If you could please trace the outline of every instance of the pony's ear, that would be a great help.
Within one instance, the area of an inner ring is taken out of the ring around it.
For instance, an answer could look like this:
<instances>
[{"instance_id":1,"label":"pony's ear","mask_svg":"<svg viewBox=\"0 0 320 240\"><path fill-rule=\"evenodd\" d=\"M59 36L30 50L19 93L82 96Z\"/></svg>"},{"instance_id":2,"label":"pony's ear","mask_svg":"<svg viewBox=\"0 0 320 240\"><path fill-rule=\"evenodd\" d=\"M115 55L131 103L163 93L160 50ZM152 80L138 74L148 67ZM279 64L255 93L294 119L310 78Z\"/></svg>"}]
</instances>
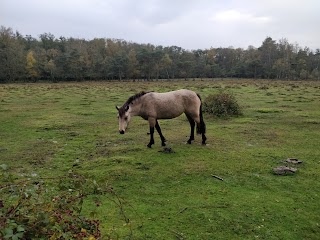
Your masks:
<instances>
[{"instance_id":1,"label":"pony's ear","mask_svg":"<svg viewBox=\"0 0 320 240\"><path fill-rule=\"evenodd\" d=\"M128 111L129 110L129 106L128 104L125 108L125 111Z\"/></svg>"},{"instance_id":2,"label":"pony's ear","mask_svg":"<svg viewBox=\"0 0 320 240\"><path fill-rule=\"evenodd\" d=\"M118 111L119 111L119 107L117 106L115 106Z\"/></svg>"}]
</instances>

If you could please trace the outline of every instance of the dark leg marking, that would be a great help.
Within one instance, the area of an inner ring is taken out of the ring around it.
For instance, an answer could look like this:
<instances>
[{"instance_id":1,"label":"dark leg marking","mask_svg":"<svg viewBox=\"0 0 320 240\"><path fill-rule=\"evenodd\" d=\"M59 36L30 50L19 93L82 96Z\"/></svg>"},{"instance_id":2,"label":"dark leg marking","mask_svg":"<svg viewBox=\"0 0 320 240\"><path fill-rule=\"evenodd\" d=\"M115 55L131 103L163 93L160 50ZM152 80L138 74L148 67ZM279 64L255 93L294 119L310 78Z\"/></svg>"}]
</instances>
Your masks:
<instances>
[{"instance_id":1,"label":"dark leg marking","mask_svg":"<svg viewBox=\"0 0 320 240\"><path fill-rule=\"evenodd\" d=\"M150 127L150 141L147 146L147 147L151 148L151 147L154 143L154 127Z\"/></svg>"},{"instance_id":2,"label":"dark leg marking","mask_svg":"<svg viewBox=\"0 0 320 240\"><path fill-rule=\"evenodd\" d=\"M201 127L202 139L202 145L206 145L206 141L207 139L205 135L206 130L206 126L203 120L203 118L201 118L201 122L200 123Z\"/></svg>"},{"instance_id":3,"label":"dark leg marking","mask_svg":"<svg viewBox=\"0 0 320 240\"><path fill-rule=\"evenodd\" d=\"M207 139L204 133L202 133L202 145L206 145L206 141Z\"/></svg>"},{"instance_id":4,"label":"dark leg marking","mask_svg":"<svg viewBox=\"0 0 320 240\"><path fill-rule=\"evenodd\" d=\"M191 129L189 141L188 139L187 143L190 144L191 144L194 139L194 132L195 126L195 122L190 116L186 115L189 121Z\"/></svg>"},{"instance_id":5,"label":"dark leg marking","mask_svg":"<svg viewBox=\"0 0 320 240\"><path fill-rule=\"evenodd\" d=\"M166 146L166 140L163 135L161 131L161 129L157 120L156 123L155 127L160 136L162 144L162 146Z\"/></svg>"}]
</instances>

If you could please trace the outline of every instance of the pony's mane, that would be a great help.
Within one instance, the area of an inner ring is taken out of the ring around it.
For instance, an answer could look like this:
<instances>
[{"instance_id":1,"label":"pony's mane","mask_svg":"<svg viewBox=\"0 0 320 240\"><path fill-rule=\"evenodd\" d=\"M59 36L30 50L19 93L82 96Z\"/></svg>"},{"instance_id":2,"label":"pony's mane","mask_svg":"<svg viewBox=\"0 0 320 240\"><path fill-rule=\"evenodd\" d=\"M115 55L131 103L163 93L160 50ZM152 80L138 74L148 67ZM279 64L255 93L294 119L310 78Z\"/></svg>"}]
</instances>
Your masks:
<instances>
[{"instance_id":1,"label":"pony's mane","mask_svg":"<svg viewBox=\"0 0 320 240\"><path fill-rule=\"evenodd\" d=\"M128 106L134 101L137 99L138 99L142 96L150 92L143 91L141 92L136 94L130 97L129 98L119 110L119 115L122 116L123 116L126 111Z\"/></svg>"},{"instance_id":2,"label":"pony's mane","mask_svg":"<svg viewBox=\"0 0 320 240\"><path fill-rule=\"evenodd\" d=\"M129 98L124 105L128 105L130 104L135 100L148 93L150 92L143 91L141 92L136 94L130 97Z\"/></svg>"}]
</instances>

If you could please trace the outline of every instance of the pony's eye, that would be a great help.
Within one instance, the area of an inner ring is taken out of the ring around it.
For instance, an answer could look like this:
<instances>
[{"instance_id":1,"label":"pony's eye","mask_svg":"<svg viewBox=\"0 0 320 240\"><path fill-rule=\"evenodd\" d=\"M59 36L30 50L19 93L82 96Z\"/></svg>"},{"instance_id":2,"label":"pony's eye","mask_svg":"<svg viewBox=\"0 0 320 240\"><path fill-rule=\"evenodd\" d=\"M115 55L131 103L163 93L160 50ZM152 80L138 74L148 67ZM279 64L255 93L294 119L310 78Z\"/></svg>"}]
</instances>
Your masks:
<instances>
[{"instance_id":1,"label":"pony's eye","mask_svg":"<svg viewBox=\"0 0 320 240\"><path fill-rule=\"evenodd\" d=\"M128 119L128 117L123 118L127 121Z\"/></svg>"}]
</instances>

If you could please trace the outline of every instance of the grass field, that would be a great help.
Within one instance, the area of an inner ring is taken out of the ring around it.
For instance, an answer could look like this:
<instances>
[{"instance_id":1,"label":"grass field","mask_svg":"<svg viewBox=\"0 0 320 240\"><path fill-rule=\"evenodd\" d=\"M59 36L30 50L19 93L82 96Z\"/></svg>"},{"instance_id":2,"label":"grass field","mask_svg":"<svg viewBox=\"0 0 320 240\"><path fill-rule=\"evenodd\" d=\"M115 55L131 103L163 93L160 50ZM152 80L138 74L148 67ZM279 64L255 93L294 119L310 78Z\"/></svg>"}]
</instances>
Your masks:
<instances>
[{"instance_id":1,"label":"grass field","mask_svg":"<svg viewBox=\"0 0 320 240\"><path fill-rule=\"evenodd\" d=\"M61 177L73 171L90 177L100 184L111 186L121 201L121 207L107 197L90 195L84 202L83 214L88 215L95 211L94 217L100 220L103 239L298 239L320 239L320 82L309 82L229 80L180 81L154 82L101 82L14 84L0 84L0 165L5 164L16 181L31 178L48 178ZM143 90L165 91L186 88L197 91L204 98L210 94L224 90L233 94L243 109L243 117L220 119L204 114L207 127L207 146L202 146L200 135L191 146L184 143L188 140L189 124L185 116L159 122L168 145L175 153L163 153L159 137L155 134L155 144L151 150L145 147L149 140L147 122L139 118L133 118L126 134L119 135L115 105L121 105L132 95ZM289 157L297 158L303 161L296 174L288 176L277 176L272 173L272 169L280 165ZM95 203L98 196L100 202L97 208Z\"/></svg>"}]
</instances>

